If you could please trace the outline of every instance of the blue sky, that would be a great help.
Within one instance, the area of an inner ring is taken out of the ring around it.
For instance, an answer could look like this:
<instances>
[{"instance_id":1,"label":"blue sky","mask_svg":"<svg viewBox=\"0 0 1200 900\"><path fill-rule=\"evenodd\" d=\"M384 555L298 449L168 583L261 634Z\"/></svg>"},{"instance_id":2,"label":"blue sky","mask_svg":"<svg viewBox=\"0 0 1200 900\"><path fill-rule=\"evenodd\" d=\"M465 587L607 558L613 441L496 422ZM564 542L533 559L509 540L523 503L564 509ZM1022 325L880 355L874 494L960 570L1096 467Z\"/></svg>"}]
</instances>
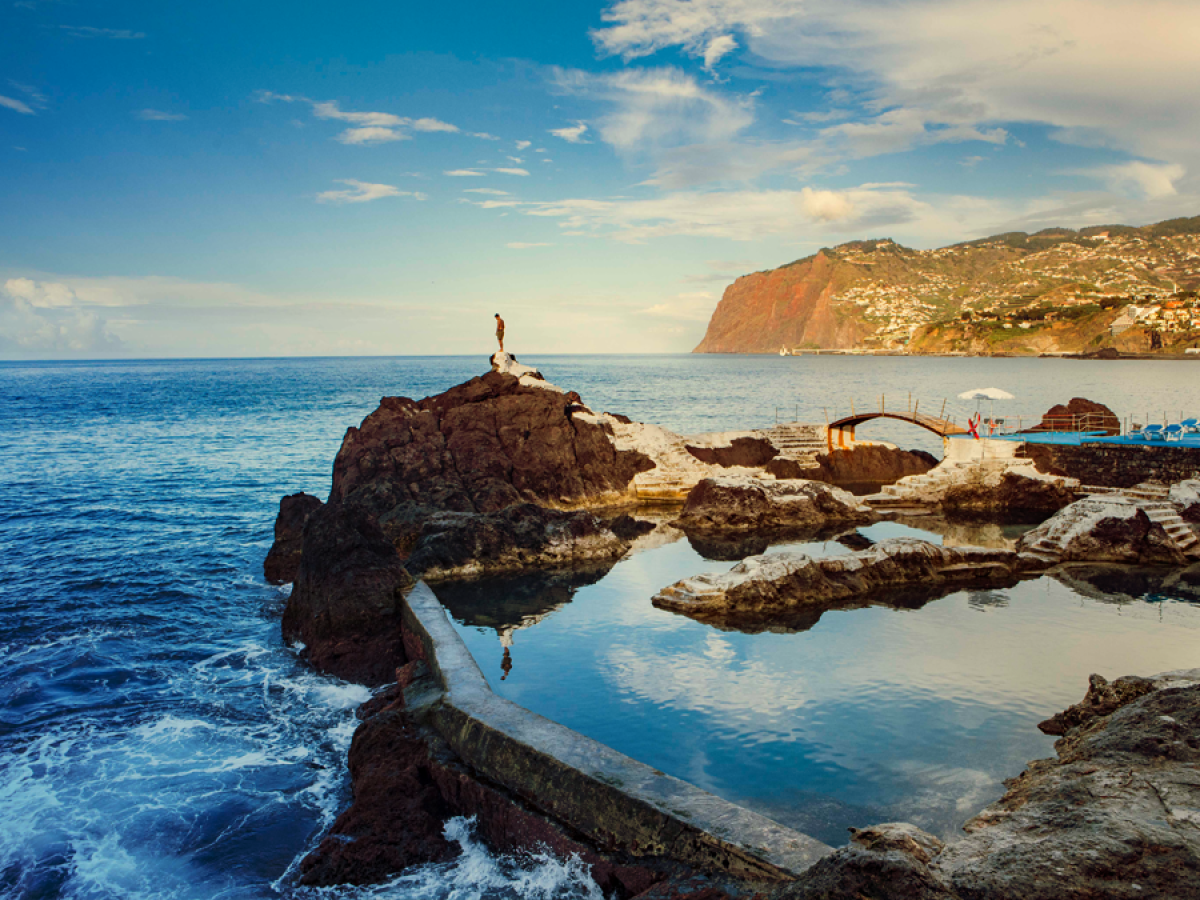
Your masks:
<instances>
[{"instance_id":1,"label":"blue sky","mask_svg":"<svg viewBox=\"0 0 1200 900\"><path fill-rule=\"evenodd\" d=\"M1008 230L1152 221L1197 213L1200 107L1191 95L1200 74L1200 4L1185 0L621 0L614 2L259 4L174 4L72 0L0 1L0 358L489 353L496 310L508 321L510 350L519 353L687 351L696 344L722 291L737 275L781 264L849 239L888 236L912 246L930 247Z\"/></svg>"}]
</instances>

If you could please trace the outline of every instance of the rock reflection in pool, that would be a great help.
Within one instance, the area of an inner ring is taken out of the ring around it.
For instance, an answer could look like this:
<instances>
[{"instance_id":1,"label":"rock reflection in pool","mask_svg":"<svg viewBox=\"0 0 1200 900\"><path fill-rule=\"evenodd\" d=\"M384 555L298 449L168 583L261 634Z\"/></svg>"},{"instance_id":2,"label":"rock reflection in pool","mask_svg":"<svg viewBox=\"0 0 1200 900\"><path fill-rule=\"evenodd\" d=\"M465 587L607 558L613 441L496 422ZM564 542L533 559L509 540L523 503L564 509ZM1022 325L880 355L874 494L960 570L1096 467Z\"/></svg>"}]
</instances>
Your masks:
<instances>
[{"instance_id":1,"label":"rock reflection in pool","mask_svg":"<svg viewBox=\"0 0 1200 900\"><path fill-rule=\"evenodd\" d=\"M736 562L705 560L686 539L658 545L621 561L606 572L436 587L493 687L508 698L653 766L840 846L850 827L903 819L952 840L965 820L1002 793L1002 779L1018 774L1029 759L1052 755L1053 740L1037 731L1036 723L1078 700L1092 671L1110 678L1200 665L1200 605L1156 582L1151 598L1111 592L1103 576L1066 583L1045 576L1002 591L959 592L926 603L916 610L878 606L831 612L785 633L722 631L651 606L651 595L684 576L730 569ZM870 540L909 535L940 542L938 535L892 521L859 529ZM849 552L832 540L775 547L821 555ZM512 673L501 681L503 654L512 645Z\"/></svg>"}]
</instances>

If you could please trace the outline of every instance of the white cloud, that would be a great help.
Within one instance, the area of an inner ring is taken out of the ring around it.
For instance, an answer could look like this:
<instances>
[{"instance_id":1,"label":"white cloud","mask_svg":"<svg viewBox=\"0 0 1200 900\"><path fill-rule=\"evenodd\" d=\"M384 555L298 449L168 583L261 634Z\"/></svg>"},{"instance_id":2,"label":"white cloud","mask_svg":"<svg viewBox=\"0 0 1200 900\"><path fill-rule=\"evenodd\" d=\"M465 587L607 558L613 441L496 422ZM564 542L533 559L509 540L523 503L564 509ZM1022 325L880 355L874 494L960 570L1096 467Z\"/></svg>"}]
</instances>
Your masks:
<instances>
[{"instance_id":1,"label":"white cloud","mask_svg":"<svg viewBox=\"0 0 1200 900\"><path fill-rule=\"evenodd\" d=\"M827 222L843 221L854 216L855 212L854 204L846 193L824 190L818 191L806 186L800 191L799 204L804 213L812 219Z\"/></svg>"},{"instance_id":2,"label":"white cloud","mask_svg":"<svg viewBox=\"0 0 1200 900\"><path fill-rule=\"evenodd\" d=\"M371 183L364 182L352 179L338 179L337 183L348 185L347 189L326 191L318 194L316 198L318 202L342 204L367 202L388 197L402 197L406 196L421 200L426 199L424 193L403 191L392 185Z\"/></svg>"},{"instance_id":3,"label":"white cloud","mask_svg":"<svg viewBox=\"0 0 1200 900\"><path fill-rule=\"evenodd\" d=\"M517 242L509 242L505 246L511 249L525 249L554 246L550 243L539 243Z\"/></svg>"},{"instance_id":4,"label":"white cloud","mask_svg":"<svg viewBox=\"0 0 1200 900\"><path fill-rule=\"evenodd\" d=\"M713 293L706 291L698 291L678 294L660 303L636 311L638 315L695 322L707 322L711 317L717 298Z\"/></svg>"},{"instance_id":5,"label":"white cloud","mask_svg":"<svg viewBox=\"0 0 1200 900\"><path fill-rule=\"evenodd\" d=\"M6 96L0 95L0 107L4 107L26 115L35 115L34 110L21 101Z\"/></svg>"},{"instance_id":6,"label":"white cloud","mask_svg":"<svg viewBox=\"0 0 1200 900\"><path fill-rule=\"evenodd\" d=\"M410 125L415 131L430 132L458 133L460 129L458 127L435 118L424 117L408 121ZM492 138L489 134L487 137Z\"/></svg>"},{"instance_id":7,"label":"white cloud","mask_svg":"<svg viewBox=\"0 0 1200 900\"><path fill-rule=\"evenodd\" d=\"M574 126L566 127L550 130L549 133L571 143L589 143L582 137L588 130L588 126L583 122L579 122Z\"/></svg>"},{"instance_id":8,"label":"white cloud","mask_svg":"<svg viewBox=\"0 0 1200 900\"><path fill-rule=\"evenodd\" d=\"M463 193L473 193L497 196L508 196L509 192L501 190L489 188L474 188L472 189L464 189Z\"/></svg>"},{"instance_id":9,"label":"white cloud","mask_svg":"<svg viewBox=\"0 0 1200 900\"><path fill-rule=\"evenodd\" d=\"M1195 48L1195 35L1200 34L1200 5L1191 0L968 0L838 0L618 0L604 15L606 26L592 34L600 49L632 58L674 46L699 59L716 37L732 35L773 68L830 69L873 113L865 126L824 134L825 146L841 143L859 156L941 140L1004 140L1004 123L1043 123L1063 142L1123 150L1154 162L1180 164L1193 173L1200 162L1200 104L1194 103L1194 86L1200 79L1200 57ZM1161 179L1150 189L1164 190Z\"/></svg>"},{"instance_id":10,"label":"white cloud","mask_svg":"<svg viewBox=\"0 0 1200 900\"><path fill-rule=\"evenodd\" d=\"M354 145L370 145L411 139L409 135L393 129L379 126L367 126L347 129L339 134L336 139L343 144Z\"/></svg>"},{"instance_id":11,"label":"white cloud","mask_svg":"<svg viewBox=\"0 0 1200 900\"><path fill-rule=\"evenodd\" d=\"M443 172L444 175L454 177L482 177L485 173L481 171L473 169L456 169L454 170L448 170Z\"/></svg>"},{"instance_id":12,"label":"white cloud","mask_svg":"<svg viewBox=\"0 0 1200 900\"><path fill-rule=\"evenodd\" d=\"M91 38L105 38L119 40L130 40L143 39L147 37L145 33L122 29L100 28L88 26L79 26L59 25L60 29L72 37Z\"/></svg>"},{"instance_id":13,"label":"white cloud","mask_svg":"<svg viewBox=\"0 0 1200 900\"><path fill-rule=\"evenodd\" d=\"M136 117L145 121L179 121L186 120L188 116L178 113L172 113L148 108L140 110L135 113Z\"/></svg>"},{"instance_id":14,"label":"white cloud","mask_svg":"<svg viewBox=\"0 0 1200 900\"><path fill-rule=\"evenodd\" d=\"M506 159L517 165L523 164L523 158L511 156L506 155Z\"/></svg>"},{"instance_id":15,"label":"white cloud","mask_svg":"<svg viewBox=\"0 0 1200 900\"><path fill-rule=\"evenodd\" d=\"M708 44L703 53L703 67L708 71L712 72L716 64L719 60L737 47L737 43L731 35L720 35L712 39Z\"/></svg>"},{"instance_id":16,"label":"white cloud","mask_svg":"<svg viewBox=\"0 0 1200 900\"><path fill-rule=\"evenodd\" d=\"M498 173L521 176L529 176L530 174L526 169L520 168L496 168L491 170Z\"/></svg>"},{"instance_id":17,"label":"white cloud","mask_svg":"<svg viewBox=\"0 0 1200 900\"><path fill-rule=\"evenodd\" d=\"M515 144L517 151L521 151L531 146L531 142L526 140L517 140Z\"/></svg>"},{"instance_id":18,"label":"white cloud","mask_svg":"<svg viewBox=\"0 0 1200 900\"><path fill-rule=\"evenodd\" d=\"M498 136L483 132L468 132L469 135L476 138L488 140L497 141L501 140Z\"/></svg>"},{"instance_id":19,"label":"white cloud","mask_svg":"<svg viewBox=\"0 0 1200 900\"><path fill-rule=\"evenodd\" d=\"M1178 193L1176 184L1186 173L1185 167L1178 164L1157 164L1140 161L1132 161L1124 163L1096 167L1089 169L1077 170L1073 173L1102 179L1112 190L1122 193L1132 193L1150 199L1155 199L1174 196Z\"/></svg>"},{"instance_id":20,"label":"white cloud","mask_svg":"<svg viewBox=\"0 0 1200 900\"><path fill-rule=\"evenodd\" d=\"M109 329L106 320L97 311L81 308L80 299L68 285L56 282L40 282L25 278L13 278L6 281L0 293L0 353L10 356L25 356L109 354L120 350L121 342Z\"/></svg>"}]
</instances>

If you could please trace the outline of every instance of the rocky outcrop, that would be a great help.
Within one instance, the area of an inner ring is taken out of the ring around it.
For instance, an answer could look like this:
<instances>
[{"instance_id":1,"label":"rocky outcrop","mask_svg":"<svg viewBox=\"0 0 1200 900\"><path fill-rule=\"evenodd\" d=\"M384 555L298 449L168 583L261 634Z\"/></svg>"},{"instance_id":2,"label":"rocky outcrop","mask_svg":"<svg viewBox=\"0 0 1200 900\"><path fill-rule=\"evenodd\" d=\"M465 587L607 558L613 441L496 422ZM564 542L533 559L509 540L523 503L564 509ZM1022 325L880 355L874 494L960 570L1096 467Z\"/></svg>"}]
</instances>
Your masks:
<instances>
[{"instance_id":1,"label":"rocky outcrop","mask_svg":"<svg viewBox=\"0 0 1200 900\"><path fill-rule=\"evenodd\" d=\"M766 438L739 436L731 439L727 445L703 446L695 446L689 443L685 445L687 451L702 462L723 467L763 467L780 453Z\"/></svg>"},{"instance_id":2,"label":"rocky outcrop","mask_svg":"<svg viewBox=\"0 0 1200 900\"><path fill-rule=\"evenodd\" d=\"M813 256L784 267L739 278L727 288L710 321L704 338L694 351L700 353L760 352L774 353L782 346L853 347L871 330L868 326L836 305L834 299L844 289L862 278L861 270L825 250Z\"/></svg>"},{"instance_id":3,"label":"rocky outcrop","mask_svg":"<svg viewBox=\"0 0 1200 900\"><path fill-rule=\"evenodd\" d=\"M1040 554L1059 563L1072 561L1186 565L1186 559L1174 540L1159 522L1152 520L1142 508L1128 498L1117 496L1096 496L1075 502L1021 537L1018 546L1018 552Z\"/></svg>"},{"instance_id":4,"label":"rocky outcrop","mask_svg":"<svg viewBox=\"0 0 1200 900\"><path fill-rule=\"evenodd\" d=\"M690 493L676 525L688 531L754 531L791 528L818 528L837 523L846 525L871 523L877 518L873 511L847 492L823 483L803 480L772 480L738 477L717 477L703 479Z\"/></svg>"},{"instance_id":5,"label":"rocky outcrop","mask_svg":"<svg viewBox=\"0 0 1200 900\"><path fill-rule=\"evenodd\" d=\"M1021 775L1007 783L1006 795L966 824L966 838L947 846L909 825L883 825L857 831L850 845L824 858L777 896L782 900L825 900L864 896L877 900L1097 900L1176 900L1200 895L1200 833L1196 810L1200 808L1200 669L1145 678L1127 677L1111 683L1093 675L1086 700L1042 724L1043 730L1064 736L1055 745L1057 758L1033 761Z\"/></svg>"},{"instance_id":6,"label":"rocky outcrop","mask_svg":"<svg viewBox=\"0 0 1200 900\"><path fill-rule=\"evenodd\" d=\"M604 426L588 415L578 396L554 387L527 371L520 375L507 374L499 364L495 370L420 402L404 398L388 398L356 428L349 428L334 463L331 502L357 503L379 517L404 504L456 512L490 513L524 501L552 508L593 506L633 499L629 485L637 472L654 467L651 461L636 451L618 450ZM514 361L505 354L504 366Z\"/></svg>"},{"instance_id":7,"label":"rocky outcrop","mask_svg":"<svg viewBox=\"0 0 1200 900\"><path fill-rule=\"evenodd\" d=\"M748 558L726 573L698 575L675 583L652 597L654 606L704 620L717 619L730 623L741 617L754 623L803 608L834 608L864 604L888 598L900 591L943 592L971 586L1009 586L1017 580L1017 557L1013 551L970 547L948 548L913 539L901 538L882 541L862 551L816 559L800 553L779 553Z\"/></svg>"},{"instance_id":8,"label":"rocky outcrop","mask_svg":"<svg viewBox=\"0 0 1200 900\"><path fill-rule=\"evenodd\" d=\"M400 624L401 591L414 584L396 550L372 517L358 506L326 505L312 513L304 530L302 557L282 622L285 640L303 642L305 658L318 670L373 686L392 681L396 667L405 661Z\"/></svg>"},{"instance_id":9,"label":"rocky outcrop","mask_svg":"<svg viewBox=\"0 0 1200 900\"><path fill-rule=\"evenodd\" d=\"M620 526L632 536L623 539L604 521L590 512L553 510L522 502L488 514L436 512L421 518L418 535L405 567L413 574L432 582L447 579L476 578L494 574L534 569L556 568L616 560L626 552L639 529Z\"/></svg>"},{"instance_id":10,"label":"rocky outcrop","mask_svg":"<svg viewBox=\"0 0 1200 900\"><path fill-rule=\"evenodd\" d=\"M862 443L847 449L836 449L830 452L819 454L816 458L818 473L805 473L802 477L823 481L837 485L880 485L892 483L904 477L924 474L939 464L939 460L931 454L920 450L904 450L882 443Z\"/></svg>"},{"instance_id":11,"label":"rocky outcrop","mask_svg":"<svg viewBox=\"0 0 1200 900\"><path fill-rule=\"evenodd\" d=\"M942 512L959 515L1000 514L1004 516L1013 516L1025 513L1045 513L1057 511L1076 501L1076 485L1067 479L1044 476L1036 471L1015 468L1001 471L998 478L987 478L984 472L979 472L980 477L966 477L959 483L950 485L941 496Z\"/></svg>"},{"instance_id":12,"label":"rocky outcrop","mask_svg":"<svg viewBox=\"0 0 1200 900\"><path fill-rule=\"evenodd\" d=\"M1032 432L1075 432L1079 431L1100 432L1106 435L1121 435L1121 422L1112 410L1103 404L1083 398L1073 398L1066 404L1059 404L1054 406L1044 414L1040 423L1028 430Z\"/></svg>"},{"instance_id":13,"label":"rocky outcrop","mask_svg":"<svg viewBox=\"0 0 1200 900\"><path fill-rule=\"evenodd\" d=\"M274 542L264 561L264 575L267 581L274 584L282 584L294 581L301 556L304 527L310 515L322 505L320 499L302 492L282 497L274 528Z\"/></svg>"}]
</instances>

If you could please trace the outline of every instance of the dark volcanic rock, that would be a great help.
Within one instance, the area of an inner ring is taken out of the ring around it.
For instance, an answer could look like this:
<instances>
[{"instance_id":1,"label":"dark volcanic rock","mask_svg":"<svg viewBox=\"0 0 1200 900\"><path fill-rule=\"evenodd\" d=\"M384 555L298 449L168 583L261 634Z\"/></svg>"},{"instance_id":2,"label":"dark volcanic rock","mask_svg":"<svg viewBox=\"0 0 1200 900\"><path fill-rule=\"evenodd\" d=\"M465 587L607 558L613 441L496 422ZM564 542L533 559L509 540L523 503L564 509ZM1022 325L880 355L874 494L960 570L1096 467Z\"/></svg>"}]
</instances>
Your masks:
<instances>
[{"instance_id":1,"label":"dark volcanic rock","mask_svg":"<svg viewBox=\"0 0 1200 900\"><path fill-rule=\"evenodd\" d=\"M587 417L573 414L581 409L572 396L532 379L494 371L417 403L405 398L388 398L356 428L349 428L335 461L331 500L354 501L380 517L402 503L449 511L494 512L521 501L562 508L628 499L632 476L654 464L639 452L617 451L604 428Z\"/></svg>"},{"instance_id":2,"label":"dark volcanic rock","mask_svg":"<svg viewBox=\"0 0 1200 900\"><path fill-rule=\"evenodd\" d=\"M1054 512L1076 502L1075 490L1061 480L1035 477L1016 471L1005 471L998 483L982 480L961 482L946 489L941 501L943 512L962 515L986 513L990 514L1013 515L1028 512Z\"/></svg>"},{"instance_id":3,"label":"dark volcanic rock","mask_svg":"<svg viewBox=\"0 0 1200 900\"><path fill-rule=\"evenodd\" d=\"M848 449L837 449L817 456L820 474L803 476L836 484L890 484L906 476L923 474L937 465L939 461L931 454L918 450L904 450L880 444L864 444Z\"/></svg>"},{"instance_id":4,"label":"dark volcanic rock","mask_svg":"<svg viewBox=\"0 0 1200 900\"><path fill-rule=\"evenodd\" d=\"M326 505L312 513L305 528L302 558L282 622L284 639L303 641L308 659L316 669L364 684L381 684L391 680L395 668L404 662L400 625L398 593L413 583L393 545L368 513L354 506Z\"/></svg>"},{"instance_id":5,"label":"dark volcanic rock","mask_svg":"<svg viewBox=\"0 0 1200 900\"><path fill-rule=\"evenodd\" d=\"M282 584L294 581L301 556L304 527L310 515L322 506L321 500L302 492L282 497L274 529L275 540L264 562L264 575L267 581L274 584Z\"/></svg>"},{"instance_id":6,"label":"dark volcanic rock","mask_svg":"<svg viewBox=\"0 0 1200 900\"><path fill-rule=\"evenodd\" d=\"M538 568L551 568L616 559L625 553L629 545L591 512L550 510L530 503L519 503L489 514L437 512L421 519L418 534L406 563L409 572L430 581L449 578L461 578Z\"/></svg>"},{"instance_id":7,"label":"dark volcanic rock","mask_svg":"<svg viewBox=\"0 0 1200 900\"><path fill-rule=\"evenodd\" d=\"M877 515L848 492L823 483L803 480L785 481L732 477L704 478L690 492L677 525L686 530L758 531L767 529L818 528L834 524L865 524L876 520Z\"/></svg>"},{"instance_id":8,"label":"dark volcanic rock","mask_svg":"<svg viewBox=\"0 0 1200 900\"><path fill-rule=\"evenodd\" d=\"M1113 411L1103 404L1082 398L1073 398L1066 405L1060 404L1053 407L1045 413L1040 423L1028 431L1035 432L1052 432L1099 431L1107 435L1119 435L1121 431L1121 423Z\"/></svg>"},{"instance_id":9,"label":"dark volcanic rock","mask_svg":"<svg viewBox=\"0 0 1200 900\"><path fill-rule=\"evenodd\" d=\"M704 447L685 445L685 449L698 460L707 464L725 467L741 467L756 468L764 466L778 455L778 451L767 439L742 436L734 438L728 446Z\"/></svg>"},{"instance_id":10,"label":"dark volcanic rock","mask_svg":"<svg viewBox=\"0 0 1200 900\"><path fill-rule=\"evenodd\" d=\"M324 886L342 883L363 884L379 881L415 864L448 860L457 855L453 846L443 836L444 822L455 813L444 800L432 777L429 745L404 712L403 691L397 684L365 705L359 715L365 719L355 733L349 753L349 767L353 788L353 804L337 818L328 835L301 863L302 884Z\"/></svg>"}]
</instances>

